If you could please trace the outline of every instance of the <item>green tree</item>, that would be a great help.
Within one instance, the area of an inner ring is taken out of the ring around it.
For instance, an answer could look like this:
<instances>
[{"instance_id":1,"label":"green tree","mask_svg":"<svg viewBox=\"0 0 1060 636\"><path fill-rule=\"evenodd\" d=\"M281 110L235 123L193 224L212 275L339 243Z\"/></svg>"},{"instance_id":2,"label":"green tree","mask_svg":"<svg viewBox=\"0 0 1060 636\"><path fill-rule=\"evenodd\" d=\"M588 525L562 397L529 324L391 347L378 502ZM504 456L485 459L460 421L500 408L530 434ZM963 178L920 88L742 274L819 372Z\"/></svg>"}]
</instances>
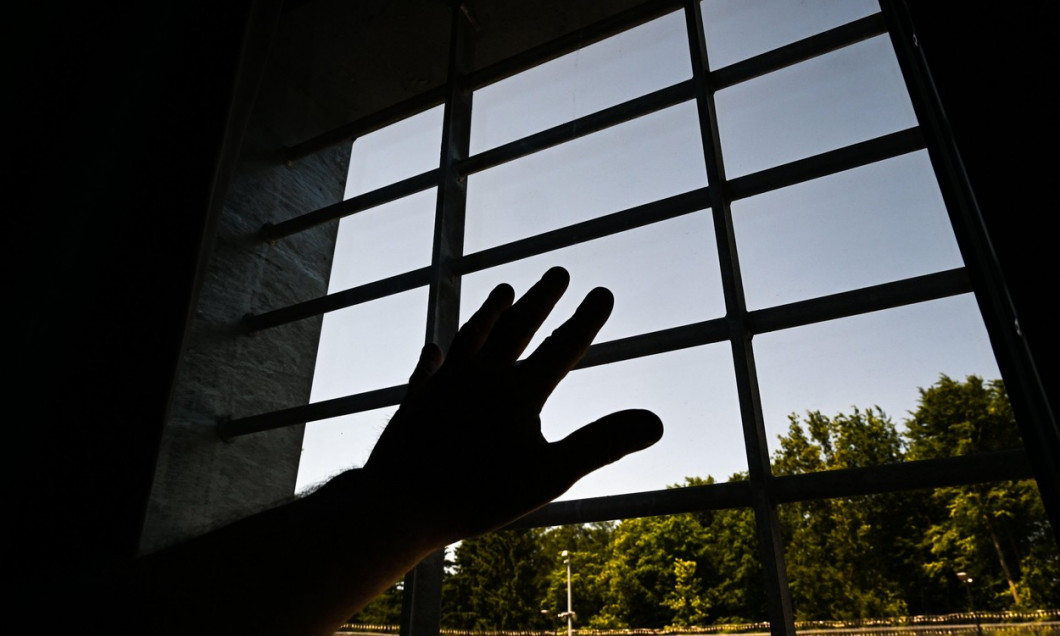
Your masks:
<instances>
[{"instance_id":1,"label":"green tree","mask_svg":"<svg viewBox=\"0 0 1060 636\"><path fill-rule=\"evenodd\" d=\"M954 572L965 571L976 581L972 588L978 608L1045 607L1060 597L1060 557L1033 480L972 485L937 489L932 494L933 509L922 540L925 572L941 585L948 586L956 604L963 605ZM1019 431L1002 381L969 376L962 382L943 375L932 387L921 389L918 407L907 422L906 436L909 459L931 459L1021 447Z\"/></svg>"},{"instance_id":2,"label":"green tree","mask_svg":"<svg viewBox=\"0 0 1060 636\"><path fill-rule=\"evenodd\" d=\"M398 581L351 618L347 622L376 625L400 625L403 596L403 581Z\"/></svg>"},{"instance_id":3,"label":"green tree","mask_svg":"<svg viewBox=\"0 0 1060 636\"><path fill-rule=\"evenodd\" d=\"M902 560L898 558L909 544L906 512L896 495L887 494L862 497L808 501L781 506L779 513L786 544L785 554L788 577L797 619L844 619L907 614L908 608L901 578ZM788 435L782 436L773 460L773 472L778 475L793 475L825 470L854 468L898 462L903 456L901 439L892 421L878 408L863 411L855 408L852 413L827 417L818 412L809 412L804 420L795 415L790 416Z\"/></svg>"},{"instance_id":4,"label":"green tree","mask_svg":"<svg viewBox=\"0 0 1060 636\"><path fill-rule=\"evenodd\" d=\"M726 621L761 620L765 606L761 580L761 567L757 559L753 515L749 508L691 513L623 520L612 533L611 554L600 575L604 585L604 606L589 622L591 627L628 628L702 625ZM688 477L684 486L701 486L713 483L713 478ZM744 477L734 474L734 480Z\"/></svg>"},{"instance_id":5,"label":"green tree","mask_svg":"<svg viewBox=\"0 0 1060 636\"><path fill-rule=\"evenodd\" d=\"M572 607L576 614L575 625L589 625L606 602L606 587L601 574L610 556L611 538L616 524L612 522L577 524L549 528L542 537L543 554L552 560L545 603L542 608L555 622L559 613L566 611L567 595L567 571L561 553L567 550L571 561Z\"/></svg>"},{"instance_id":6,"label":"green tree","mask_svg":"<svg viewBox=\"0 0 1060 636\"><path fill-rule=\"evenodd\" d=\"M539 529L501 530L462 541L455 550L452 574L447 579L443 596L443 625L454 628L492 630L518 630L547 629L549 625L540 612L541 601L545 598L548 576L552 563L542 552L540 541L543 530Z\"/></svg>"}]
</instances>

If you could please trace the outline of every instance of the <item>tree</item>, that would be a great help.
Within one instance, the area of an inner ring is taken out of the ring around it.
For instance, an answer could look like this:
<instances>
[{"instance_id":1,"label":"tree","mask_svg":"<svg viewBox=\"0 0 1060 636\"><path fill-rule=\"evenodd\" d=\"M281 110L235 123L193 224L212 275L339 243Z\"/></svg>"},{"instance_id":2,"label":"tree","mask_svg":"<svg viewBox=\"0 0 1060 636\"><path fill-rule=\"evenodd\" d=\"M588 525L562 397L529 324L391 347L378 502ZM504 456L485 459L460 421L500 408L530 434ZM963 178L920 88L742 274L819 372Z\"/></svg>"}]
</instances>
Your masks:
<instances>
[{"instance_id":1,"label":"tree","mask_svg":"<svg viewBox=\"0 0 1060 636\"><path fill-rule=\"evenodd\" d=\"M567 608L567 570L560 553L567 550L571 561L571 585L573 592L573 609L576 614L575 625L589 625L606 602L606 587L601 574L605 564L611 558L611 538L616 524L612 522L560 526L548 529L541 538L544 556L553 560L549 574L546 600L542 609L554 619Z\"/></svg>"},{"instance_id":2,"label":"tree","mask_svg":"<svg viewBox=\"0 0 1060 636\"><path fill-rule=\"evenodd\" d=\"M788 577L797 619L845 619L906 614L908 608L900 576L901 562L894 557L902 552L903 537L908 531L904 509L892 494L800 502L781 507L779 514L786 543L785 555ZM852 413L827 417L818 412L809 412L804 420L791 414L788 434L779 438L780 446L773 456L773 472L778 475L794 475L825 470L855 468L901 461L903 455L901 439L892 421L878 407L864 411L855 408Z\"/></svg>"},{"instance_id":3,"label":"tree","mask_svg":"<svg viewBox=\"0 0 1060 636\"><path fill-rule=\"evenodd\" d=\"M935 506L921 544L925 557L924 571L944 586L959 587L954 578L957 571L969 572L975 582L972 588L979 608L1041 607L1060 598L1060 558L1034 482L1029 480L936 489L931 497ZM1002 381L987 381L972 375L961 382L944 375L933 386L921 390L918 407L907 423L906 439L909 459L930 459L1021 447L1019 431Z\"/></svg>"},{"instance_id":4,"label":"tree","mask_svg":"<svg viewBox=\"0 0 1060 636\"><path fill-rule=\"evenodd\" d=\"M354 616L347 622L376 625L399 625L401 618L403 595L403 581L398 581Z\"/></svg>"},{"instance_id":5,"label":"tree","mask_svg":"<svg viewBox=\"0 0 1060 636\"><path fill-rule=\"evenodd\" d=\"M444 604L443 622L448 627L467 629L498 630L517 630L546 629L549 625L539 611L547 589L547 576L552 563L542 552L540 541L543 529L522 529L498 531L462 541L455 549L453 571L444 589Z\"/></svg>"}]
</instances>

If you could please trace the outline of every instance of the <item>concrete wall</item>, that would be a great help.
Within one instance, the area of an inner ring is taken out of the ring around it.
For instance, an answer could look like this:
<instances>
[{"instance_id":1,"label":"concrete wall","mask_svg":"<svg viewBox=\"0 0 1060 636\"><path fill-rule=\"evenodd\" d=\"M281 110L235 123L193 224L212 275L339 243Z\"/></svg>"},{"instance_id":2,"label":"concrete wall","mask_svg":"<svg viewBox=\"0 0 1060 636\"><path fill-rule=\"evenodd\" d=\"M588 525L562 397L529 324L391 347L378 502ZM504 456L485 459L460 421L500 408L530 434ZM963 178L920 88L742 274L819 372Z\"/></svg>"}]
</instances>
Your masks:
<instances>
[{"instance_id":1,"label":"concrete wall","mask_svg":"<svg viewBox=\"0 0 1060 636\"><path fill-rule=\"evenodd\" d=\"M259 313L326 294L337 225L336 221L270 244L257 236L264 222L275 223L341 200L351 146L348 142L289 165L277 159L270 145L251 138L233 178L178 373L162 443L141 546L142 551L149 552L287 500L293 495L304 424L223 441L217 436L216 425L220 417L237 418L308 402L322 318L307 319L247 336L238 331L239 320L247 313Z\"/></svg>"}]
</instances>

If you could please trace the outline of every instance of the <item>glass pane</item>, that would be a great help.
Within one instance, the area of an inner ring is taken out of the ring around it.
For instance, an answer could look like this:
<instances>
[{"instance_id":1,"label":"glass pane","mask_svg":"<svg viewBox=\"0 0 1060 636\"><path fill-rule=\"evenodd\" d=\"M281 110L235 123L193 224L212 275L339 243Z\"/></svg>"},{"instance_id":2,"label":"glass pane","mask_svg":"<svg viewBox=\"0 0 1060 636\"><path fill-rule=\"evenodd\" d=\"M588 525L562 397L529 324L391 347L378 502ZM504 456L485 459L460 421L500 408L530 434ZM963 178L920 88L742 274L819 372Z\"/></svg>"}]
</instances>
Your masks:
<instances>
[{"instance_id":1,"label":"glass pane","mask_svg":"<svg viewBox=\"0 0 1060 636\"><path fill-rule=\"evenodd\" d=\"M711 69L720 68L878 12L879 6L877 0L816 0L810 3L781 0L712 0L700 3Z\"/></svg>"},{"instance_id":2,"label":"glass pane","mask_svg":"<svg viewBox=\"0 0 1060 636\"><path fill-rule=\"evenodd\" d=\"M817 154L914 126L917 122L888 36L880 36L722 90L716 94L719 129L728 177L735 177Z\"/></svg>"},{"instance_id":3,"label":"glass pane","mask_svg":"<svg viewBox=\"0 0 1060 636\"><path fill-rule=\"evenodd\" d=\"M531 350L566 319L594 286L608 287L615 294L615 307L611 317L596 339L600 342L724 316L724 307L717 261L711 250L714 241L712 220L708 210L695 213L467 275L462 282L461 316L466 321L498 283L510 283L521 295L552 266L563 266L572 274L570 288L531 344Z\"/></svg>"},{"instance_id":4,"label":"glass pane","mask_svg":"<svg viewBox=\"0 0 1060 636\"><path fill-rule=\"evenodd\" d=\"M435 188L357 213L340 220L329 286L329 294L430 265L432 256L433 228L437 193Z\"/></svg>"},{"instance_id":5,"label":"glass pane","mask_svg":"<svg viewBox=\"0 0 1060 636\"><path fill-rule=\"evenodd\" d=\"M561 439L575 430L610 413L631 408L645 408L653 411L662 419L665 429L663 439L650 448L628 456L585 477L560 498L566 500L662 489L674 485L684 485L686 477L713 478L719 482L729 480L733 475L747 470L730 350L726 343L693 348L574 371L559 386L542 412L543 433L551 441Z\"/></svg>"},{"instance_id":6,"label":"glass pane","mask_svg":"<svg viewBox=\"0 0 1060 636\"><path fill-rule=\"evenodd\" d=\"M1042 625L1043 609L1055 617L1054 602L1060 592L1057 574L1060 557L1034 480L1026 480L785 504L777 507L785 543L785 564L798 631L813 633L916 633L930 629L939 633L976 634L978 622L987 634L1046 634L1056 629Z\"/></svg>"},{"instance_id":7,"label":"glass pane","mask_svg":"<svg viewBox=\"0 0 1060 636\"><path fill-rule=\"evenodd\" d=\"M570 609L574 612L572 625L580 633L628 634L630 629L654 630L649 633L698 633L687 628L714 627L705 633L766 632L765 599L752 510L735 509L618 520L611 522L501 531L462 541L450 548L451 564L443 580L442 628L465 633L467 629L510 633L565 634L568 603L568 565Z\"/></svg>"},{"instance_id":8,"label":"glass pane","mask_svg":"<svg viewBox=\"0 0 1060 636\"><path fill-rule=\"evenodd\" d=\"M734 202L732 211L748 308L752 309L772 306L958 267L963 264L927 154L925 150Z\"/></svg>"},{"instance_id":9,"label":"glass pane","mask_svg":"<svg viewBox=\"0 0 1060 636\"><path fill-rule=\"evenodd\" d=\"M474 95L474 109L471 133L471 153L477 153L691 78L691 70L683 14L675 12L478 90Z\"/></svg>"},{"instance_id":10,"label":"glass pane","mask_svg":"<svg viewBox=\"0 0 1060 636\"><path fill-rule=\"evenodd\" d=\"M295 493L302 493L312 489L345 470L363 467L387 423L396 411L396 406L306 423Z\"/></svg>"},{"instance_id":11,"label":"glass pane","mask_svg":"<svg viewBox=\"0 0 1060 636\"><path fill-rule=\"evenodd\" d=\"M863 416L878 407L902 432L907 415L916 409L921 390L935 385L943 374L962 382L968 374L991 380L1000 377L974 297L970 294L755 336L755 354L766 429L772 450L776 450L779 437L789 434L789 414L794 414L803 422L809 419L808 412L819 411L824 417L853 416L856 407Z\"/></svg>"},{"instance_id":12,"label":"glass pane","mask_svg":"<svg viewBox=\"0 0 1060 636\"><path fill-rule=\"evenodd\" d=\"M439 164L443 107L438 106L356 139L353 143L344 199L349 198L436 168Z\"/></svg>"},{"instance_id":13,"label":"glass pane","mask_svg":"<svg viewBox=\"0 0 1060 636\"><path fill-rule=\"evenodd\" d=\"M687 102L485 171L468 177L465 253L469 253L705 186L706 182L695 103Z\"/></svg>"},{"instance_id":14,"label":"glass pane","mask_svg":"<svg viewBox=\"0 0 1060 636\"><path fill-rule=\"evenodd\" d=\"M391 386L404 384L415 365L424 342L427 301L427 288L423 287L325 314L319 344L310 401L315 402Z\"/></svg>"}]
</instances>

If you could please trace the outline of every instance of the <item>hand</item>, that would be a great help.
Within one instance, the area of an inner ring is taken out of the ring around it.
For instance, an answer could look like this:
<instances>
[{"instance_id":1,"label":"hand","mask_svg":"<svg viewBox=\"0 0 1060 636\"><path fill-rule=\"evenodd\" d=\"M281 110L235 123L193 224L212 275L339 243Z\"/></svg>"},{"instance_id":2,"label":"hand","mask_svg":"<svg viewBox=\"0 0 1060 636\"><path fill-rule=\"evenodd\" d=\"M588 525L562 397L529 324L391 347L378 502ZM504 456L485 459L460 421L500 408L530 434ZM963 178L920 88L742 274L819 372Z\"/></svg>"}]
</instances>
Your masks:
<instances>
[{"instance_id":1,"label":"hand","mask_svg":"<svg viewBox=\"0 0 1060 636\"><path fill-rule=\"evenodd\" d=\"M507 285L499 285L455 337L446 360L436 345L426 345L409 383L408 395L380 438L365 467L375 482L396 495L436 529L439 545L501 527L556 498L587 473L656 442L662 435L661 421L649 411L631 410L611 414L551 444L541 435L540 410L558 383L579 361L612 311L613 295L601 287L589 293L574 314L531 355L517 366L516 362L568 286L569 276L562 268L552 268L513 306L514 291Z\"/></svg>"}]
</instances>

